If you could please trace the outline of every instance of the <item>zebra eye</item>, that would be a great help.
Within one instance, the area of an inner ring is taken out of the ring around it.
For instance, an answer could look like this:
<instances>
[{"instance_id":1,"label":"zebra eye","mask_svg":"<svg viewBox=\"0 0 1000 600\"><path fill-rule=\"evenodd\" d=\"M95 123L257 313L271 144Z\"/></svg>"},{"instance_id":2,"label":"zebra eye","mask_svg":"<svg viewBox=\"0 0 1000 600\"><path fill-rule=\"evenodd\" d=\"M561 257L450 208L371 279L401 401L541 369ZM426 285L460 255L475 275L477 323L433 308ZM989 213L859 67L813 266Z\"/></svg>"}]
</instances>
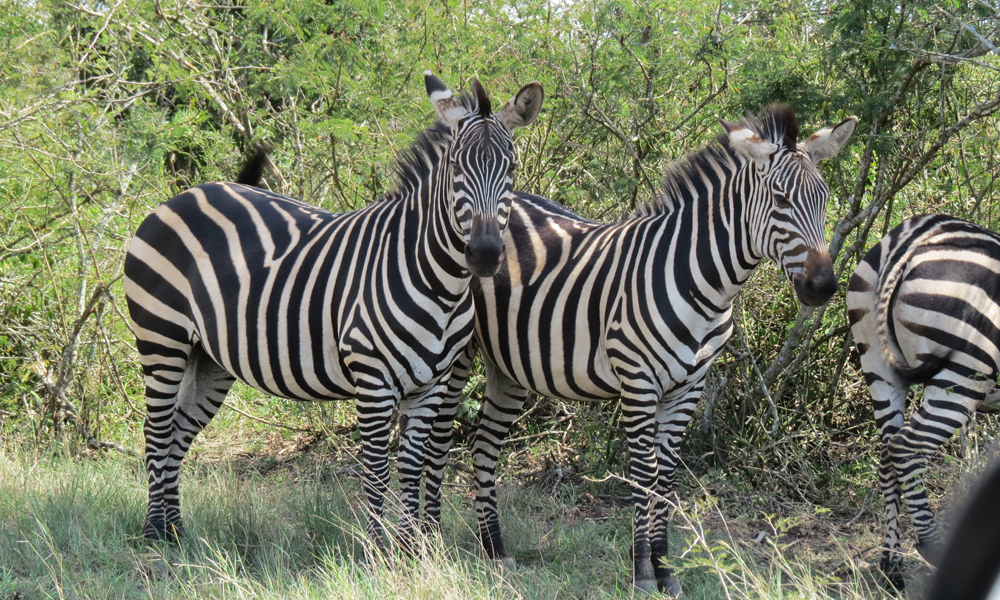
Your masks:
<instances>
[{"instance_id":1,"label":"zebra eye","mask_svg":"<svg viewBox=\"0 0 1000 600\"><path fill-rule=\"evenodd\" d=\"M788 200L787 196L783 190L778 189L774 189L773 194L774 202L777 207L783 209L790 208L791 204Z\"/></svg>"}]
</instances>

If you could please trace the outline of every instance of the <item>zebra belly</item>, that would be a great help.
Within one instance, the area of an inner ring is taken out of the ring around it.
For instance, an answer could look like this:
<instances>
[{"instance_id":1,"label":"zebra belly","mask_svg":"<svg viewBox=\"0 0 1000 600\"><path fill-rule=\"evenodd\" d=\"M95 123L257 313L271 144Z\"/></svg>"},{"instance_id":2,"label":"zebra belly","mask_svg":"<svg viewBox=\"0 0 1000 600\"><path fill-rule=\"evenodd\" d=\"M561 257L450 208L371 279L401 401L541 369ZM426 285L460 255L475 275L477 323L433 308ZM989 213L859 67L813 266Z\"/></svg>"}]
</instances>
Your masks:
<instances>
[{"instance_id":1,"label":"zebra belly","mask_svg":"<svg viewBox=\"0 0 1000 600\"><path fill-rule=\"evenodd\" d=\"M481 347L491 362L505 375L526 389L540 395L576 401L597 401L613 399L620 396L621 383L611 366L603 341L597 349L583 360L555 360L550 356L545 356L537 351L537 345L528 344L522 361L515 365L519 368L513 369L505 360L498 361L499 354L497 348L486 349L480 341Z\"/></svg>"}]
</instances>

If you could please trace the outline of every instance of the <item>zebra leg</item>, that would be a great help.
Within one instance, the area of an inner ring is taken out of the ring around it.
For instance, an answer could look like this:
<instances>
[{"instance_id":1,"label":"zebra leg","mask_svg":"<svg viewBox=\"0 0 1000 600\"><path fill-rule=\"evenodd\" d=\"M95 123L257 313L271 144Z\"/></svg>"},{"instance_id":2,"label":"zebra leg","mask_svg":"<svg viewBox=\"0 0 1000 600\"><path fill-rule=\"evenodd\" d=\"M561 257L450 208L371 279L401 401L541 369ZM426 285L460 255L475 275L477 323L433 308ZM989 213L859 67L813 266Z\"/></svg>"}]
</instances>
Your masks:
<instances>
[{"instance_id":1,"label":"zebra leg","mask_svg":"<svg viewBox=\"0 0 1000 600\"><path fill-rule=\"evenodd\" d=\"M377 554L384 554L385 547L383 538L384 532L383 516L385 501L390 494L389 487L389 471L388 448L392 426L392 413L397 404L397 397L389 387L378 389L357 390L355 403L358 416L358 424L362 442L362 482L368 503L368 517L366 532L369 540Z\"/></svg>"},{"instance_id":2,"label":"zebra leg","mask_svg":"<svg viewBox=\"0 0 1000 600\"><path fill-rule=\"evenodd\" d=\"M657 396L626 392L622 396L622 421L626 430L634 507L633 567L634 587L649 593L657 592L658 584L653 566L650 524L652 491L655 491L658 476L657 453L655 449Z\"/></svg>"},{"instance_id":3,"label":"zebra leg","mask_svg":"<svg viewBox=\"0 0 1000 600\"><path fill-rule=\"evenodd\" d=\"M166 516L165 489L169 483L171 488L176 489L176 473L171 477L168 472L169 457L173 441L173 422L178 394L185 376L189 358L192 348L186 342L175 345L154 344L137 339L145 381L146 417L144 421L145 459L148 481L148 507L143 529L143 536L148 539L166 539L168 535Z\"/></svg>"},{"instance_id":4,"label":"zebra leg","mask_svg":"<svg viewBox=\"0 0 1000 600\"><path fill-rule=\"evenodd\" d=\"M509 378L488 361L485 361L487 382L486 391L477 421L476 429L472 445L472 458L477 484L476 506L479 534L486 556L491 559L502 560L506 567L513 568L516 563L503 544L498 514L495 471L503 440L516 418L521 412L529 391Z\"/></svg>"},{"instance_id":5,"label":"zebra leg","mask_svg":"<svg viewBox=\"0 0 1000 600\"><path fill-rule=\"evenodd\" d=\"M173 396L152 404L150 380L162 382L168 380L167 374L177 375L176 366L168 366L163 363L150 366L147 378L147 417L144 429L146 440L147 468L150 485L150 503L143 532L145 537L155 539L176 539L183 536L178 479L180 465L194 439L216 414L235 379L207 355L199 344L190 349L178 382L170 387L154 383L154 391L163 394L173 388Z\"/></svg>"},{"instance_id":6,"label":"zebra leg","mask_svg":"<svg viewBox=\"0 0 1000 600\"><path fill-rule=\"evenodd\" d=\"M167 530L178 537L183 533L180 509L180 500L177 475L182 461L194 439L208 424L221 408L225 398L235 381L234 377L212 359L200 345L194 348L189 359L175 407L171 450L168 455L164 491L165 515Z\"/></svg>"},{"instance_id":7,"label":"zebra leg","mask_svg":"<svg viewBox=\"0 0 1000 600\"><path fill-rule=\"evenodd\" d=\"M442 404L430 434L426 458L425 509L425 519L422 524L427 532L434 531L441 533L441 488L444 469L447 463L448 453L453 443L453 424L462 393L468 380L470 366L476 351L475 342L470 342L469 346L458 358L452 370L452 376L447 386L443 388Z\"/></svg>"},{"instance_id":8,"label":"zebra leg","mask_svg":"<svg viewBox=\"0 0 1000 600\"><path fill-rule=\"evenodd\" d=\"M952 385L941 387L937 385L925 385L923 404L905 426L889 438L888 452L899 481L903 501L907 507L918 536L918 549L923 556L933 563L940 543L940 533L929 504L923 476L929 457L957 431L965 425L978 404L985 396L982 382L955 378ZM939 382L946 378L950 373L946 371L934 379Z\"/></svg>"},{"instance_id":9,"label":"zebra leg","mask_svg":"<svg viewBox=\"0 0 1000 600\"><path fill-rule=\"evenodd\" d=\"M901 534L900 521L900 492L899 479L889 453L889 440L903 427L908 386L881 355L875 318L876 295L878 276L864 261L852 277L847 298L848 313L860 359L861 368L872 399L875 419L880 439L879 487L885 503L883 549L879 567L891 586L897 590L903 590Z\"/></svg>"},{"instance_id":10,"label":"zebra leg","mask_svg":"<svg viewBox=\"0 0 1000 600\"><path fill-rule=\"evenodd\" d=\"M429 435L438 418L441 406L445 399L453 375L449 371L429 392L413 399L404 399L400 404L400 441L397 461L399 472L401 511L400 517L399 536L401 544L405 552L412 554L414 550L414 536L418 523L420 512L420 483L427 457L426 448Z\"/></svg>"},{"instance_id":11,"label":"zebra leg","mask_svg":"<svg viewBox=\"0 0 1000 600\"><path fill-rule=\"evenodd\" d=\"M651 560L659 591L671 597L678 597L683 594L680 583L667 565L668 553L668 518L669 508L668 499L673 493L674 476L679 460L679 448L684 433L703 390L704 379L693 388L681 394L663 398L657 406L656 419L657 423L656 442L658 475L657 484L657 492L651 513Z\"/></svg>"},{"instance_id":12,"label":"zebra leg","mask_svg":"<svg viewBox=\"0 0 1000 600\"><path fill-rule=\"evenodd\" d=\"M885 502L885 529L880 569L893 587L898 590L903 590L905 586L902 574L902 558L900 518L900 502L901 492L898 477L890 453L890 441L903 426L908 386L889 380L895 378L889 373L884 373L886 378L866 368L863 355L862 364L873 402L876 423L879 433L881 445L880 451L879 486Z\"/></svg>"}]
</instances>

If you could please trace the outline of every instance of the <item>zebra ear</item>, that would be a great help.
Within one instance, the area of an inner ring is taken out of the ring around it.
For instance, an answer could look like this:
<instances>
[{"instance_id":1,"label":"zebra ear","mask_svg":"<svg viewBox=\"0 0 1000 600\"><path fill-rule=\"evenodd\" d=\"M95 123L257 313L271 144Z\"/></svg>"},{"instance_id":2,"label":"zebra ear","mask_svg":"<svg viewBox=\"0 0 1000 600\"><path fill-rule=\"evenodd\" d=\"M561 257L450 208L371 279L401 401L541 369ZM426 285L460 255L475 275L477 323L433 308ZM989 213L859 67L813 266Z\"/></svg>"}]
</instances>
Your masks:
<instances>
[{"instance_id":1,"label":"zebra ear","mask_svg":"<svg viewBox=\"0 0 1000 600\"><path fill-rule=\"evenodd\" d=\"M498 115L498 119L509 131L529 125L535 120L539 113L544 97L543 85L537 81L532 81L524 86L505 106Z\"/></svg>"},{"instance_id":2,"label":"zebra ear","mask_svg":"<svg viewBox=\"0 0 1000 600\"><path fill-rule=\"evenodd\" d=\"M814 164L834 156L847 145L856 128L859 117L851 116L835 126L823 128L815 133L799 145L808 152Z\"/></svg>"},{"instance_id":3,"label":"zebra ear","mask_svg":"<svg viewBox=\"0 0 1000 600\"><path fill-rule=\"evenodd\" d=\"M447 124L453 132L457 130L457 126L461 119L467 116L469 112L461 103L457 101L452 92L445 84L428 70L424 72L425 87L429 98L437 113L439 118Z\"/></svg>"},{"instance_id":4,"label":"zebra ear","mask_svg":"<svg viewBox=\"0 0 1000 600\"><path fill-rule=\"evenodd\" d=\"M778 145L764 139L752 130L741 125L728 122L719 118L720 123L727 133L731 147L740 154L749 159L759 162L766 162L771 154L778 150Z\"/></svg>"}]
</instances>

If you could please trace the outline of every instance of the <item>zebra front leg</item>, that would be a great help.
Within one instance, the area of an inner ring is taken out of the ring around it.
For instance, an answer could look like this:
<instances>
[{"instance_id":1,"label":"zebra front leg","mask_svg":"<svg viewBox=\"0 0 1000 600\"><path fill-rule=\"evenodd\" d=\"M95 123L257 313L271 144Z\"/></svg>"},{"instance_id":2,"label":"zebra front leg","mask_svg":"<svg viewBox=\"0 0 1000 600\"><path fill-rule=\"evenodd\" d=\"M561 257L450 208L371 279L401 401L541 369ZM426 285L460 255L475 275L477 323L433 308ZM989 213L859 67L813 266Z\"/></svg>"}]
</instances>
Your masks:
<instances>
[{"instance_id":1,"label":"zebra front leg","mask_svg":"<svg viewBox=\"0 0 1000 600\"><path fill-rule=\"evenodd\" d=\"M681 597L682 589L679 580L673 575L668 565L668 521L669 505L668 500L673 494L674 477L679 460L678 450L684 433L703 390L704 379L697 386L681 394L662 398L658 405L656 416L657 425L656 442L658 475L657 484L657 493L651 512L651 560L659 592L671 597Z\"/></svg>"},{"instance_id":2,"label":"zebra front leg","mask_svg":"<svg viewBox=\"0 0 1000 600\"><path fill-rule=\"evenodd\" d=\"M389 471L388 448L392 425L392 413L397 403L397 397L389 390L363 390L358 389L355 402L358 417L358 424L362 442L362 484L367 498L368 514L366 533L372 550L376 556L384 556L385 551L383 513L386 499L390 496L389 485Z\"/></svg>"},{"instance_id":3,"label":"zebra front leg","mask_svg":"<svg viewBox=\"0 0 1000 600\"><path fill-rule=\"evenodd\" d=\"M655 448L657 395L626 394L622 395L622 421L626 431L634 507L634 528L632 554L633 558L633 583L636 588L648 593L657 592L658 584L653 566L650 524L652 492L655 488L658 476L657 455Z\"/></svg>"},{"instance_id":4,"label":"zebra front leg","mask_svg":"<svg viewBox=\"0 0 1000 600\"><path fill-rule=\"evenodd\" d=\"M918 537L918 549L925 559L934 562L940 541L940 532L931 510L923 477L929 457L957 431L964 427L979 401L986 395L981 383L964 379L944 388L930 385L925 386L923 403L906 425L890 438L888 443L889 455L898 478L903 501L906 505ZM947 371L938 376L934 381L940 381L948 376Z\"/></svg>"},{"instance_id":5,"label":"zebra front leg","mask_svg":"<svg viewBox=\"0 0 1000 600\"><path fill-rule=\"evenodd\" d=\"M476 507L479 535L485 553L488 558L502 561L507 568L514 568L517 564L505 547L502 538L498 512L495 470L504 438L522 409L529 392L502 373L486 360L487 387L478 418L472 446L472 459L477 485Z\"/></svg>"},{"instance_id":6,"label":"zebra front leg","mask_svg":"<svg viewBox=\"0 0 1000 600\"><path fill-rule=\"evenodd\" d=\"M415 551L415 535L420 513L420 483L427 457L426 450L428 437L432 428L437 420L451 380L451 374L449 373L427 393L415 399L404 399L400 405L400 442L398 456L398 464L402 510L400 516L399 537L402 548L408 555Z\"/></svg>"},{"instance_id":7,"label":"zebra front leg","mask_svg":"<svg viewBox=\"0 0 1000 600\"><path fill-rule=\"evenodd\" d=\"M451 378L444 390L444 394L438 416L431 431L426 455L425 518L421 523L426 532L441 532L441 489L444 469L447 463L448 453L454 441L453 429L455 416L461 400L461 395L468 380L470 366L476 351L475 343L471 341L465 352L460 355L453 368Z\"/></svg>"}]
</instances>

